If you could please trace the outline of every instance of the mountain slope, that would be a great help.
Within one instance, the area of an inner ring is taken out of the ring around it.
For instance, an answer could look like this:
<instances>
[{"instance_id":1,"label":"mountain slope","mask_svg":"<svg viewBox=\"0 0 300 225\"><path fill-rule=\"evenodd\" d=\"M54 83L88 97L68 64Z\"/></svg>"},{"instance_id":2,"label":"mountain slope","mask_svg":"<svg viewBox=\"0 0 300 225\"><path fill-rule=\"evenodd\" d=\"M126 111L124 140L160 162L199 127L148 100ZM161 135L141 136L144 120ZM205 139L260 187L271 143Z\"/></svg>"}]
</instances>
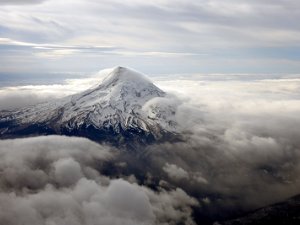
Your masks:
<instances>
[{"instance_id":1,"label":"mountain slope","mask_svg":"<svg viewBox=\"0 0 300 225\"><path fill-rule=\"evenodd\" d=\"M243 217L222 223L222 224L227 225L263 225L267 224L278 225L296 225L300 224L300 194L283 202L264 207L253 212Z\"/></svg>"},{"instance_id":2,"label":"mountain slope","mask_svg":"<svg viewBox=\"0 0 300 225\"><path fill-rule=\"evenodd\" d=\"M14 111L4 111L0 112L0 132L1 138L7 138L28 136L54 134L81 136L87 137L98 142L108 142L119 145L130 143L146 143L172 136L176 134L176 124L172 118L176 112L175 106L162 104L157 104L158 100L166 98L166 93L161 90L157 87L145 76L133 70L122 67L116 67L110 71L102 83L91 88L83 92L54 101L33 106Z\"/></svg>"}]
</instances>

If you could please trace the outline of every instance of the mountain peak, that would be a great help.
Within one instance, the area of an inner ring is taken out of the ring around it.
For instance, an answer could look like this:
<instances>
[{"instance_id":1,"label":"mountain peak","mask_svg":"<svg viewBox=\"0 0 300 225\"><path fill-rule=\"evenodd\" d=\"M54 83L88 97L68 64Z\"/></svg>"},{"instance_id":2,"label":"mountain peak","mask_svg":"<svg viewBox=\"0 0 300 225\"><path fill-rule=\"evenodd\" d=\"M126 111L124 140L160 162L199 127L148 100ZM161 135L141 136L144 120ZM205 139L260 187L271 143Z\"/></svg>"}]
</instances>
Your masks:
<instances>
[{"instance_id":1,"label":"mountain peak","mask_svg":"<svg viewBox=\"0 0 300 225\"><path fill-rule=\"evenodd\" d=\"M104 79L101 85L102 86L108 87L109 86L115 86L115 85L120 83L124 84L125 83L136 84L140 85L143 84L145 85L152 84L151 80L145 75L132 69L126 67L118 66L112 69Z\"/></svg>"}]
</instances>

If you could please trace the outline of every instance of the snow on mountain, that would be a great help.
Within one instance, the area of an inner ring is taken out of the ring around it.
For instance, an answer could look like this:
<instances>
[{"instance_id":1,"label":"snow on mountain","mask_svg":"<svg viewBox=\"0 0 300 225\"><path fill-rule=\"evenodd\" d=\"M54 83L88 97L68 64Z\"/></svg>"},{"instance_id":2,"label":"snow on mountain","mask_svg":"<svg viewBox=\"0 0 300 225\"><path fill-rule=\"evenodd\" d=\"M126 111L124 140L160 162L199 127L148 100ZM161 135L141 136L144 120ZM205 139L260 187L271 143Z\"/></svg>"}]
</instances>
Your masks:
<instances>
[{"instance_id":1,"label":"snow on mountain","mask_svg":"<svg viewBox=\"0 0 300 225\"><path fill-rule=\"evenodd\" d=\"M106 78L99 84L83 92L54 101L25 108L16 111L4 112L0 112L0 133L2 137L10 137L15 135L13 134L24 136L28 135L49 134L60 134L85 136L92 137L92 139L105 139L109 135L126 136L124 137L135 136L141 134L156 140L169 133L176 133L176 123L173 119L177 108L172 104L168 104L166 93L154 85L146 76L128 68L120 67L115 67L109 71ZM94 133L89 135L89 131Z\"/></svg>"}]
</instances>

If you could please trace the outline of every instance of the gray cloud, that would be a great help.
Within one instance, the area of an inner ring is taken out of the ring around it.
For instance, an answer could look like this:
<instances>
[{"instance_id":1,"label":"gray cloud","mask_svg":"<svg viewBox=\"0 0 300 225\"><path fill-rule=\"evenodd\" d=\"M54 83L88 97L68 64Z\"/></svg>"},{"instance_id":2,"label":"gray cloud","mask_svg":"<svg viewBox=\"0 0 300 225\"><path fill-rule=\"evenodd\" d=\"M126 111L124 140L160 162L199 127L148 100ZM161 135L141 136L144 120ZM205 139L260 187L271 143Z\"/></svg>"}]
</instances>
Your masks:
<instances>
[{"instance_id":1,"label":"gray cloud","mask_svg":"<svg viewBox=\"0 0 300 225\"><path fill-rule=\"evenodd\" d=\"M183 169L174 164L172 164L166 163L164 167L163 168L163 169L168 175L170 177L177 180L186 179L188 179L189 176L187 172Z\"/></svg>"},{"instance_id":2,"label":"gray cloud","mask_svg":"<svg viewBox=\"0 0 300 225\"><path fill-rule=\"evenodd\" d=\"M105 164L111 161L116 157L117 153L104 146L101 146L86 139L57 136L41 137L0 141L0 170L1 174L0 181L0 223L14 225L22 223L27 225L44 224L64 224L68 223L81 225L108 224L164 224L171 221L175 224L179 223L186 224L194 224L191 207L199 205L197 201L179 188L167 191L162 188L155 192L147 187L121 179L110 178L102 174Z\"/></svg>"},{"instance_id":3,"label":"gray cloud","mask_svg":"<svg viewBox=\"0 0 300 225\"><path fill-rule=\"evenodd\" d=\"M169 143L156 146L150 146L146 155L151 158L155 170L167 172L167 177L162 173L166 180L182 188L188 192L195 192L204 197L209 195L210 204L219 209L217 211L220 215L220 208L236 207L240 209L252 209L285 199L299 193L300 184L298 179L300 171L299 163L300 159L299 149L300 145L300 138L297 131L300 121L297 115L300 113L298 92L300 85L298 78L286 79L264 79L244 80L243 76L227 80L223 75L219 81L212 81L199 78L199 81L191 80L164 81L160 82L162 88L172 90L182 99L182 103L177 106L176 115L177 121L186 139L183 143ZM174 177L190 177L179 182Z\"/></svg>"}]
</instances>

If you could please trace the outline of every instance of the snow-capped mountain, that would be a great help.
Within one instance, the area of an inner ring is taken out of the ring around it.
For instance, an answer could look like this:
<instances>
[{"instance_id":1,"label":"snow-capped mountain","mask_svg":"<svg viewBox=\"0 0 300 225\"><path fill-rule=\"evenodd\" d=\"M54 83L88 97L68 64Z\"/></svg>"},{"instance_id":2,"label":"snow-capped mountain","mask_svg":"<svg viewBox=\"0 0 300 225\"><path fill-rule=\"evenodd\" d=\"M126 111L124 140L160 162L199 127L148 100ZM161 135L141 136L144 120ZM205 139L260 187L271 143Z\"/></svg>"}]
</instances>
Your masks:
<instances>
[{"instance_id":1,"label":"snow-capped mountain","mask_svg":"<svg viewBox=\"0 0 300 225\"><path fill-rule=\"evenodd\" d=\"M84 136L99 142L105 141L112 142L146 142L161 139L176 133L176 123L172 118L176 112L175 107L166 103L161 104L161 101L166 99L166 93L153 84L146 76L128 68L120 67L116 67L108 72L107 77L99 84L83 92L54 101L36 105L31 107L24 108L14 111L4 111L0 112L0 137L4 138L50 134L60 134L67 135Z\"/></svg>"}]
</instances>

